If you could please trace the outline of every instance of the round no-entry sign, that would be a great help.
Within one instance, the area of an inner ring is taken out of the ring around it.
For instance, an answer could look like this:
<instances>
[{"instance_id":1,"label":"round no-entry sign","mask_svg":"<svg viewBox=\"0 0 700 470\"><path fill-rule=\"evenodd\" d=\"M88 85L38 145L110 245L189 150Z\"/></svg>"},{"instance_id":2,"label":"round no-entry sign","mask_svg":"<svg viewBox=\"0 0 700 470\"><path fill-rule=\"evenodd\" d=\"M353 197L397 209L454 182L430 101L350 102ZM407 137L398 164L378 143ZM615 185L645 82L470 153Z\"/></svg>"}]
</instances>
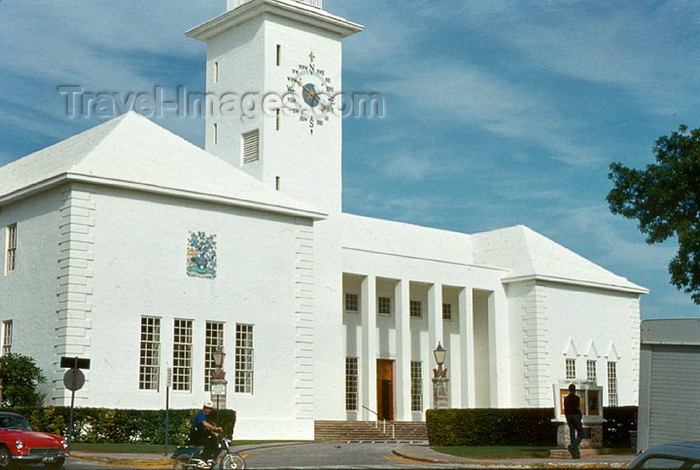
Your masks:
<instances>
[{"instance_id":1,"label":"round no-entry sign","mask_svg":"<svg viewBox=\"0 0 700 470\"><path fill-rule=\"evenodd\" d=\"M76 391L82 388L85 382L85 377L80 369L70 369L65 372L63 380L64 384L67 389L72 391Z\"/></svg>"}]
</instances>

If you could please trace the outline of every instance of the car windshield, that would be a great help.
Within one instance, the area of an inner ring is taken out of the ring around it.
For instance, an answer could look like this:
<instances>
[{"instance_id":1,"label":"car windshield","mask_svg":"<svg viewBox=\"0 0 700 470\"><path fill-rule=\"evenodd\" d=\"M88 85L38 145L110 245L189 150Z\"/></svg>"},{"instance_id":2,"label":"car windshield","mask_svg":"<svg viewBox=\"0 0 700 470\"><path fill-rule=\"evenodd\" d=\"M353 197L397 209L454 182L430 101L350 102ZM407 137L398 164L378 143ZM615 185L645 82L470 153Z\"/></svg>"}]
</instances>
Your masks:
<instances>
[{"instance_id":1,"label":"car windshield","mask_svg":"<svg viewBox=\"0 0 700 470\"><path fill-rule=\"evenodd\" d=\"M0 416L0 429L21 429L28 430L30 429L27 422L25 418L21 416Z\"/></svg>"}]
</instances>

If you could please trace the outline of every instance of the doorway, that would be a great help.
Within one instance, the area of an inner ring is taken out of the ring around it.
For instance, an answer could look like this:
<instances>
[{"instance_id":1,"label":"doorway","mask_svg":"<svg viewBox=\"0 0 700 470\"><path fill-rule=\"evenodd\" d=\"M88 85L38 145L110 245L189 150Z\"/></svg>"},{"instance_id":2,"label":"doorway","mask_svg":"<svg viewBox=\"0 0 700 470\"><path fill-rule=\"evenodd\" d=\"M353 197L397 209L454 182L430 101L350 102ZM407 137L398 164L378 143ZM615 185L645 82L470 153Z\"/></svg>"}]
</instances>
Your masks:
<instances>
[{"instance_id":1,"label":"doorway","mask_svg":"<svg viewBox=\"0 0 700 470\"><path fill-rule=\"evenodd\" d=\"M381 418L391 421L394 420L394 360L377 359L377 412Z\"/></svg>"}]
</instances>

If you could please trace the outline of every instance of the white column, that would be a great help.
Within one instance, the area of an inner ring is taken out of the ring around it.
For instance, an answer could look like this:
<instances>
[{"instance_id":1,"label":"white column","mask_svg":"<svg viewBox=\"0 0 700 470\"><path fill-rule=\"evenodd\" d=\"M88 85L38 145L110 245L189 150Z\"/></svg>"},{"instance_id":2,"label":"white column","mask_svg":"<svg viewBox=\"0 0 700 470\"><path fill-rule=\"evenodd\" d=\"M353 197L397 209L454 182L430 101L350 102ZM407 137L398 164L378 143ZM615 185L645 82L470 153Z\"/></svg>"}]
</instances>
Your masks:
<instances>
[{"instance_id":1,"label":"white column","mask_svg":"<svg viewBox=\"0 0 700 470\"><path fill-rule=\"evenodd\" d=\"M461 408L473 408L475 405L475 391L474 342L473 319L472 288L463 287L459 293L458 310L459 322L460 351L462 351L460 362L460 374Z\"/></svg>"},{"instance_id":2,"label":"white column","mask_svg":"<svg viewBox=\"0 0 700 470\"><path fill-rule=\"evenodd\" d=\"M410 373L411 348L410 311L409 300L410 302L410 285L409 280L404 279L397 282L394 290L396 323L396 354L395 373L396 377L395 388L396 404L395 419L399 421L412 421L412 416L410 405L410 392L411 388Z\"/></svg>"},{"instance_id":3,"label":"white column","mask_svg":"<svg viewBox=\"0 0 700 470\"><path fill-rule=\"evenodd\" d=\"M428 351L430 359L428 363L431 365L429 374L432 379L432 369L437 367L434 361L433 351L439 344L443 342L443 328L442 305L442 284L433 284L428 288L427 297L427 310L429 330L429 340ZM425 401L426 404L430 402L434 408L435 406L433 394L432 382L431 380L429 389L430 391L430 399ZM451 351L447 351L448 356Z\"/></svg>"},{"instance_id":4,"label":"white column","mask_svg":"<svg viewBox=\"0 0 700 470\"><path fill-rule=\"evenodd\" d=\"M362 342L362 362L361 366L362 386L362 404L377 414L377 373L376 369L377 349L376 290L376 278L373 276L367 276L362 280L361 287L360 299ZM376 420L376 416L363 409L361 414L365 420Z\"/></svg>"}]
</instances>

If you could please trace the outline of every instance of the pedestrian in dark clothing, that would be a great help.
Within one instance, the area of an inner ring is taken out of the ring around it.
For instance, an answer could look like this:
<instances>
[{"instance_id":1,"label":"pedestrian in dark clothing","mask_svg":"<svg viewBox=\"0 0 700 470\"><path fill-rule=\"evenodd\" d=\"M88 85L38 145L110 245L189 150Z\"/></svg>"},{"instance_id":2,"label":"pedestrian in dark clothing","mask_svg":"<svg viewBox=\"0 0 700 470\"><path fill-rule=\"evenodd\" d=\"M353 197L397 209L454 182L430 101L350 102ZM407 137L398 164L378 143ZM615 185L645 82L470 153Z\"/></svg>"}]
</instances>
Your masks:
<instances>
[{"instance_id":1,"label":"pedestrian in dark clothing","mask_svg":"<svg viewBox=\"0 0 700 470\"><path fill-rule=\"evenodd\" d=\"M581 403L580 399L576 393L576 387L574 383L569 386L569 393L564 399L564 411L569 429L570 433L570 443L568 449L574 459L580 459L579 445L584 437L584 432L582 424Z\"/></svg>"}]
</instances>

